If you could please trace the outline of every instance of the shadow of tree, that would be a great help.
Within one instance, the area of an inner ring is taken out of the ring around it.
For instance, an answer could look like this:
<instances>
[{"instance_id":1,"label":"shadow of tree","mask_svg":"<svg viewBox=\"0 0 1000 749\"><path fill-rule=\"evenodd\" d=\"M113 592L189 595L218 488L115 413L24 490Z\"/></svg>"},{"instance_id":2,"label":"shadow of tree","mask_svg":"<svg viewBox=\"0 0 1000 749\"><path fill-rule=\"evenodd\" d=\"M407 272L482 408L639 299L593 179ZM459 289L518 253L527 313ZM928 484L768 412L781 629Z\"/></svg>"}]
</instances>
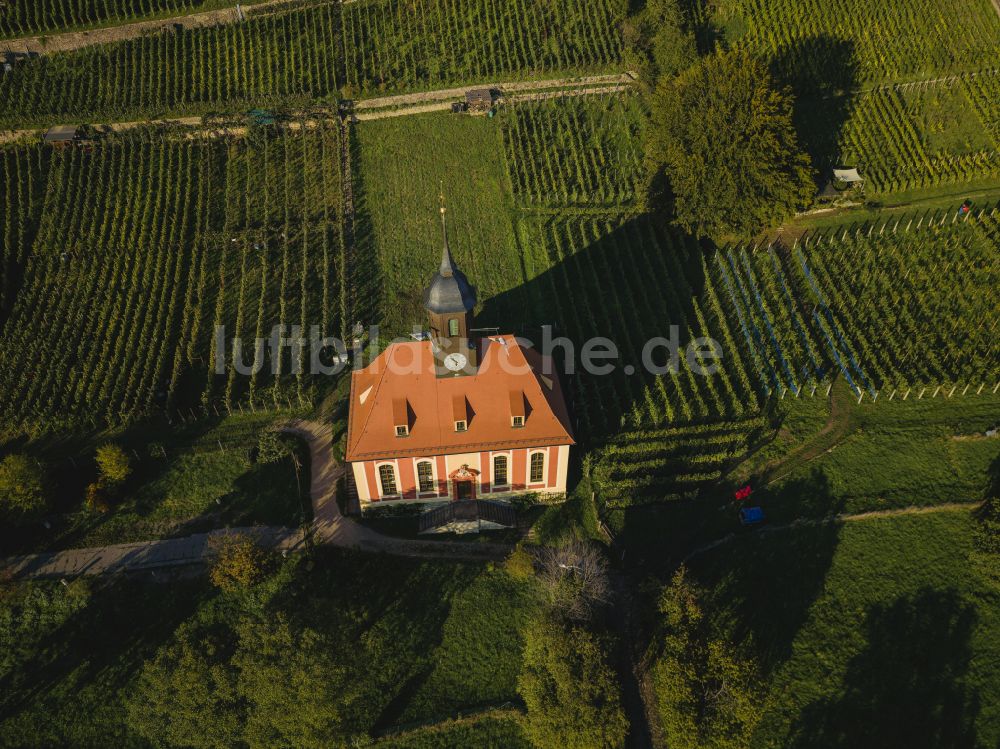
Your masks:
<instances>
[{"instance_id":1,"label":"shadow of tree","mask_svg":"<svg viewBox=\"0 0 1000 749\"><path fill-rule=\"evenodd\" d=\"M785 745L803 749L831 748L858 749L898 746L949 749L976 746L974 722L980 708L978 695L962 682L971 658L969 642L976 619L974 608L961 600L956 592L925 589L910 597L900 598L890 604L873 606L868 612L867 647L850 661L843 682L843 692L836 698L816 702L804 708Z\"/></svg>"},{"instance_id":2,"label":"shadow of tree","mask_svg":"<svg viewBox=\"0 0 1000 749\"><path fill-rule=\"evenodd\" d=\"M793 118L800 144L810 156L821 181L825 180L838 158L841 132L851 113L857 89L859 69L853 41L821 34L816 36L792 41L776 53L770 61L770 71L779 85L789 87L795 98Z\"/></svg>"},{"instance_id":3,"label":"shadow of tree","mask_svg":"<svg viewBox=\"0 0 1000 749\"><path fill-rule=\"evenodd\" d=\"M717 552L710 552L703 570L701 561L692 567L702 577L709 578L714 607L726 612L721 623L735 641L746 641L752 644L764 673L769 672L790 657L793 640L805 621L811 606L822 589L839 541L841 523L831 522L778 528L742 529L743 535ZM783 501L799 503L799 515L812 517L834 515L840 510L840 501L832 495L827 477L820 471L814 469L809 475L787 482L783 488ZM759 501L766 509L768 500L763 498Z\"/></svg>"}]
</instances>

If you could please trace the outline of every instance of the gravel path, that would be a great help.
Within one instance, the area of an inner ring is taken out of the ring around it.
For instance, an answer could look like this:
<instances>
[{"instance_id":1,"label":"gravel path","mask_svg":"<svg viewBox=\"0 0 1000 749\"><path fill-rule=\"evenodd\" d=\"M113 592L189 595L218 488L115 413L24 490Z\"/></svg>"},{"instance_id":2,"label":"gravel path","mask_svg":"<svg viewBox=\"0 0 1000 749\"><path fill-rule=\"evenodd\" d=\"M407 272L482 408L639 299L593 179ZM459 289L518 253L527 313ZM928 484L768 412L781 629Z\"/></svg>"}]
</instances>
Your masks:
<instances>
[{"instance_id":1,"label":"gravel path","mask_svg":"<svg viewBox=\"0 0 1000 749\"><path fill-rule=\"evenodd\" d=\"M231 533L245 533L255 535L263 546L283 552L298 551L308 542L394 555L462 560L500 560L513 548L506 544L411 540L389 537L342 515L336 500L337 483L344 474L344 466L333 459L332 450L332 431L329 424L303 420L291 420L279 426L280 430L300 436L309 443L311 463L311 494L314 518L310 529L264 526L224 529L184 537L26 555L4 559L0 568L0 579L68 577L105 574L125 571L148 570L203 563L212 555L210 538Z\"/></svg>"}]
</instances>

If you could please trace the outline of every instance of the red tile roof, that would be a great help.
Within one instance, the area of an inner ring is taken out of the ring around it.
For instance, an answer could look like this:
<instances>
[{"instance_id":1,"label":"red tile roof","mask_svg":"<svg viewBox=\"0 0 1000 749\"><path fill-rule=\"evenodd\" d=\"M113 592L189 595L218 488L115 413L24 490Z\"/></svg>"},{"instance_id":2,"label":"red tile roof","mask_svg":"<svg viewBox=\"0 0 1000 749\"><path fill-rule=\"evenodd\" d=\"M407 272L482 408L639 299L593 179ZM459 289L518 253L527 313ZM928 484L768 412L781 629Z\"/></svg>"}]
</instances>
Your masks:
<instances>
[{"instance_id":1,"label":"red tile roof","mask_svg":"<svg viewBox=\"0 0 1000 749\"><path fill-rule=\"evenodd\" d=\"M523 349L511 335L482 338L479 371L469 376L437 378L430 341L393 343L366 367L353 372L346 455L347 462L411 455L439 455L510 448L574 444L571 425L558 377L542 374L543 357L531 349ZM526 415L524 427L514 428L511 423L513 393L522 395ZM409 437L394 436L401 399L409 408ZM455 432L457 413L467 414L467 431Z\"/></svg>"}]
</instances>

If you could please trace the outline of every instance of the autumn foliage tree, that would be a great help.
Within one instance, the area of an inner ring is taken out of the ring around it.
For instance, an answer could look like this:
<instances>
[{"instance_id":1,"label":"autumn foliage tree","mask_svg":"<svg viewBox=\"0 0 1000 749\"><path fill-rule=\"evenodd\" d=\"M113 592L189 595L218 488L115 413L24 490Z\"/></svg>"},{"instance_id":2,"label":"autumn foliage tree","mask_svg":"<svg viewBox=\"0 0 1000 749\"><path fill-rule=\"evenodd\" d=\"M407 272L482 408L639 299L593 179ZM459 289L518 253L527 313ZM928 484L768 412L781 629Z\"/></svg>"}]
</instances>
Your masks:
<instances>
[{"instance_id":1,"label":"autumn foliage tree","mask_svg":"<svg viewBox=\"0 0 1000 749\"><path fill-rule=\"evenodd\" d=\"M650 101L652 126L647 149L653 171L663 176L675 223L686 231L718 241L734 238L748 238L808 205L815 191L809 157L799 146L792 120L792 95L777 88L764 62L745 50L733 50L710 54L677 76L662 77Z\"/></svg>"},{"instance_id":2,"label":"autumn foliage tree","mask_svg":"<svg viewBox=\"0 0 1000 749\"><path fill-rule=\"evenodd\" d=\"M248 588L262 580L266 574L267 554L253 537L243 534L226 534L213 537L210 543L215 553L215 560L210 571L210 577L214 585L223 590L230 591Z\"/></svg>"}]
</instances>

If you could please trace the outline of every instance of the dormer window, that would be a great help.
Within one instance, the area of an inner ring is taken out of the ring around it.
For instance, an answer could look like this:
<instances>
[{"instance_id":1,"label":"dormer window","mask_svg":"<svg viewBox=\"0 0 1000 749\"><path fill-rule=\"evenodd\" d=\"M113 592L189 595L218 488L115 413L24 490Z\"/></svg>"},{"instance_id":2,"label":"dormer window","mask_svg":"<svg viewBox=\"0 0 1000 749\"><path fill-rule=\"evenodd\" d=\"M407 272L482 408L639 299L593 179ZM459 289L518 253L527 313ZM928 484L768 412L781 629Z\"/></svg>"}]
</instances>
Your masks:
<instances>
[{"instance_id":1,"label":"dormer window","mask_svg":"<svg viewBox=\"0 0 1000 749\"><path fill-rule=\"evenodd\" d=\"M508 395L510 423L513 428L520 428L524 427L527 413L526 400L523 391L519 390L510 390Z\"/></svg>"},{"instance_id":2,"label":"dormer window","mask_svg":"<svg viewBox=\"0 0 1000 749\"><path fill-rule=\"evenodd\" d=\"M394 398L392 402L394 428L396 437L405 437L409 436L409 432L411 420L409 404L405 398Z\"/></svg>"},{"instance_id":3,"label":"dormer window","mask_svg":"<svg viewBox=\"0 0 1000 749\"><path fill-rule=\"evenodd\" d=\"M455 432L465 432L467 429L467 422L464 420L459 420L455 422Z\"/></svg>"}]
</instances>

